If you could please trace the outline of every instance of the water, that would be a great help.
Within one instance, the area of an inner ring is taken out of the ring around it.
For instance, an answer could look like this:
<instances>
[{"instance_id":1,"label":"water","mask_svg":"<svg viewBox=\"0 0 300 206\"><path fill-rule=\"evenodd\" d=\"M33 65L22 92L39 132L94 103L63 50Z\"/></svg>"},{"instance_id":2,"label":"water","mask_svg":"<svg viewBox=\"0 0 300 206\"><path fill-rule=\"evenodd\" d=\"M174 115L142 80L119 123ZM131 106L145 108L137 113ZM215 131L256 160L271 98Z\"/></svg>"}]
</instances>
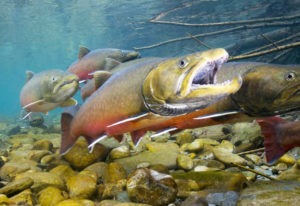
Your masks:
<instances>
[{"instance_id":1,"label":"water","mask_svg":"<svg viewBox=\"0 0 300 206\"><path fill-rule=\"evenodd\" d=\"M25 81L25 71L30 70L37 72L52 68L65 69L76 59L79 45L84 45L92 49L111 47L126 49L144 46L179 37L187 36L187 33L196 34L213 31L228 27L211 28L178 26L149 23L148 21L162 12L171 11L167 13L163 20L193 23L200 23L228 21L277 16L291 15L299 13L299 1L293 0L283 2L280 0L266 1L215 0L191 1L183 0L179 1L157 0L77 0L0 0L0 48L1 72L0 79L1 97L0 118L17 118L20 112L19 93ZM147 50L140 50L142 56L176 56L194 51L207 49L194 40L176 42ZM200 39L212 47L224 47L247 37L275 29L272 28L245 30ZM293 61L284 63L299 63L299 57L297 62ZM299 27L295 27L295 33L299 31ZM297 56L300 50L294 50Z\"/></svg>"}]
</instances>

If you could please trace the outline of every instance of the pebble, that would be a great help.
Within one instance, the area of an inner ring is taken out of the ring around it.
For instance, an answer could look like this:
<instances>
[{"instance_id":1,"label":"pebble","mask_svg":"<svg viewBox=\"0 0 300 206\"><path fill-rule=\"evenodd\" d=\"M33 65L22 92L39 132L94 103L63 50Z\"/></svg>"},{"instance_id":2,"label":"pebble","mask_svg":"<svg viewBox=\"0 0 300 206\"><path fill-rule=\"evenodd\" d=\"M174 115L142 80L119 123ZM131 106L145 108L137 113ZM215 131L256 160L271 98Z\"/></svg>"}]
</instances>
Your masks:
<instances>
[{"instance_id":1,"label":"pebble","mask_svg":"<svg viewBox=\"0 0 300 206\"><path fill-rule=\"evenodd\" d=\"M55 206L60 202L64 200L65 198L62 191L59 189L55 187L47 187L39 192L39 194L38 201L41 206Z\"/></svg>"},{"instance_id":2,"label":"pebble","mask_svg":"<svg viewBox=\"0 0 300 206\"><path fill-rule=\"evenodd\" d=\"M227 191L229 192L221 193L212 193L207 195L206 199L208 203L208 204L212 204L220 206L236 206L239 196L237 192L231 191Z\"/></svg>"},{"instance_id":3,"label":"pebble","mask_svg":"<svg viewBox=\"0 0 300 206\"><path fill-rule=\"evenodd\" d=\"M177 164L179 168L185 170L189 170L193 169L193 160L192 158L188 156L183 154L179 154L177 157Z\"/></svg>"},{"instance_id":4,"label":"pebble","mask_svg":"<svg viewBox=\"0 0 300 206\"><path fill-rule=\"evenodd\" d=\"M129 146L125 145L122 145L122 146L112 149L109 155L112 160L115 159L123 158L126 157L130 156L130 151Z\"/></svg>"},{"instance_id":5,"label":"pebble","mask_svg":"<svg viewBox=\"0 0 300 206\"><path fill-rule=\"evenodd\" d=\"M30 177L26 177L24 178L18 179L8 183L7 185L1 188L0 189L0 194L4 194L8 196L10 196L29 188L33 185L34 182L33 181Z\"/></svg>"}]
</instances>

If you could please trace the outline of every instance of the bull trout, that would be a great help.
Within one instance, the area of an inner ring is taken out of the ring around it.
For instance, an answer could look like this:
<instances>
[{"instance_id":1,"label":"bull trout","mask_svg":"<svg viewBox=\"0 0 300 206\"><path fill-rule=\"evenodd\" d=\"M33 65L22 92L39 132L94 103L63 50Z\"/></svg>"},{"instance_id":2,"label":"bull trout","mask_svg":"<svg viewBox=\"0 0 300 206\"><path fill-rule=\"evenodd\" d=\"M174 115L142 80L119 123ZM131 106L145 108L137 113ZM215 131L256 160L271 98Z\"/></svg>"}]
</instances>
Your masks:
<instances>
[{"instance_id":1,"label":"bull trout","mask_svg":"<svg viewBox=\"0 0 300 206\"><path fill-rule=\"evenodd\" d=\"M71 112L64 112L61 119L63 131L61 149L61 153L65 153L74 143L79 136L84 136L91 146L99 141L103 135L106 136L106 127L116 122L141 114L149 112L149 105L146 103L152 101L152 95L156 95L160 102L156 102L155 107L157 110L166 112L171 111L171 113L178 112L186 112L198 108L206 107L209 102L205 102L206 92L203 96L200 92L208 89L206 84L211 84L214 91L215 100L238 90L241 85L240 79L236 77L233 81L220 85L215 84L214 77L219 67L227 60L228 56L227 52L223 49L214 49L203 52L199 52L181 57L167 59L155 58L151 58L142 61L140 60L135 64L131 64L127 67L116 72L95 92L85 102L73 118ZM159 79L152 88L154 91L145 87L149 75ZM188 103L184 103L185 95L188 99ZM155 71L161 73L161 75L156 76ZM220 91L214 88L222 88ZM180 100L180 106L176 103ZM199 105L194 103L199 101ZM168 77L173 76L171 80ZM213 96L209 94L210 99ZM162 89L164 84L167 85ZM186 111L181 108L185 107ZM204 85L203 89L200 85Z\"/></svg>"},{"instance_id":2,"label":"bull trout","mask_svg":"<svg viewBox=\"0 0 300 206\"><path fill-rule=\"evenodd\" d=\"M151 114L140 118L127 121L118 122L108 126L106 130L107 134L112 136L122 134L126 131L131 133L134 142L137 142L146 131L160 131L158 132L174 131L182 129L194 128L204 126L227 123L234 123L240 121L248 121L263 116L271 116L299 109L300 96L298 92L300 88L300 79L296 77L300 76L300 69L299 65L294 66L288 65L276 65L260 63L228 63L223 65L216 75L217 81L222 81L238 74L242 74L243 83L240 89L236 92L205 108L187 114L174 117L164 117ZM217 115L226 115L227 116L216 117Z\"/></svg>"},{"instance_id":3,"label":"bull trout","mask_svg":"<svg viewBox=\"0 0 300 206\"><path fill-rule=\"evenodd\" d=\"M264 136L264 143L266 155L266 159L268 163L272 163L276 162L279 158L291 149L295 147L300 147L300 121L291 122L283 119L279 117L271 117L269 118L265 118L257 120L261 128L262 133Z\"/></svg>"},{"instance_id":4,"label":"bull trout","mask_svg":"<svg viewBox=\"0 0 300 206\"><path fill-rule=\"evenodd\" d=\"M51 110L59 106L64 107L73 105L77 104L77 101L71 97L75 94L79 87L78 78L75 74L60 70L54 70L56 69L44 71L36 74L32 72L27 71L27 81L23 87L21 91L20 96L21 106L28 112L41 112L46 113Z\"/></svg>"},{"instance_id":5,"label":"bull trout","mask_svg":"<svg viewBox=\"0 0 300 206\"><path fill-rule=\"evenodd\" d=\"M135 51L128 50L124 50L112 48L98 49L90 51L88 48L84 47L81 46L79 50L78 56L78 60L69 66L68 71L77 75L81 81L82 80L91 79L92 77L92 73L97 70L110 70L121 63L127 61L137 58L139 55L139 53Z\"/></svg>"}]
</instances>

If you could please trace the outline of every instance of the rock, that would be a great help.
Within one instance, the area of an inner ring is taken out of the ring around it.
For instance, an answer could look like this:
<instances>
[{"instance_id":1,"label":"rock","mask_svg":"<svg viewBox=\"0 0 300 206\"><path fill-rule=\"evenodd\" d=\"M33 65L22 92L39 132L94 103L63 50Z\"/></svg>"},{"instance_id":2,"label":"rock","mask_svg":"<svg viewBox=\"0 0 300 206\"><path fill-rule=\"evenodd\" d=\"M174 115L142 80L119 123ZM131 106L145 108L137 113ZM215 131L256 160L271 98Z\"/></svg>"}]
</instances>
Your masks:
<instances>
[{"instance_id":1,"label":"rock","mask_svg":"<svg viewBox=\"0 0 300 206\"><path fill-rule=\"evenodd\" d=\"M87 174L80 174L79 172L79 174L69 177L66 183L69 193L70 198L80 198L87 199L92 197L96 190L96 188L97 180L89 175Z\"/></svg>"},{"instance_id":2,"label":"rock","mask_svg":"<svg viewBox=\"0 0 300 206\"><path fill-rule=\"evenodd\" d=\"M64 189L64 183L62 179L62 178L57 175L51 173L45 172L26 172L24 173L18 174L15 178L15 180L22 179L20 178L28 177L32 178L32 179L34 183L31 187L31 189L35 192L37 192L49 186L51 186L56 187L60 189Z\"/></svg>"},{"instance_id":3,"label":"rock","mask_svg":"<svg viewBox=\"0 0 300 206\"><path fill-rule=\"evenodd\" d=\"M114 200L105 200L101 201L98 205L99 206L152 206L148 204L133 203L131 202L122 202Z\"/></svg>"},{"instance_id":4,"label":"rock","mask_svg":"<svg viewBox=\"0 0 300 206\"><path fill-rule=\"evenodd\" d=\"M128 176L126 188L127 188L128 195L131 201L153 205L167 205L175 201L177 192L177 187L175 182L173 178L169 175L164 174L156 172L156 171L145 168L141 168L134 171Z\"/></svg>"},{"instance_id":5,"label":"rock","mask_svg":"<svg viewBox=\"0 0 300 206\"><path fill-rule=\"evenodd\" d=\"M176 160L179 152L179 148L177 144L170 142L164 143L160 143L152 142L147 144L147 146L148 150L142 152L132 156L124 158L114 160L114 162L116 162L120 163L124 167L127 172L128 173L129 173L136 168L138 164L146 162L150 163L150 165L159 164L165 165L166 166L170 169L172 169L176 168Z\"/></svg>"},{"instance_id":6,"label":"rock","mask_svg":"<svg viewBox=\"0 0 300 206\"><path fill-rule=\"evenodd\" d=\"M194 169L194 171L216 171L225 169L225 165L223 163L216 160L202 160L196 159L198 160L194 160L194 165L196 165Z\"/></svg>"},{"instance_id":7,"label":"rock","mask_svg":"<svg viewBox=\"0 0 300 206\"><path fill-rule=\"evenodd\" d=\"M40 162L41 159L45 156L51 154L51 152L47 150L31 150L28 155L27 158L34 161L39 162Z\"/></svg>"},{"instance_id":8,"label":"rock","mask_svg":"<svg viewBox=\"0 0 300 206\"><path fill-rule=\"evenodd\" d=\"M18 194L10 198L11 201L14 202L14 205L22 205L31 206L36 205L34 200L33 195L30 189L27 189Z\"/></svg>"},{"instance_id":9,"label":"rock","mask_svg":"<svg viewBox=\"0 0 300 206\"><path fill-rule=\"evenodd\" d=\"M213 150L214 156L220 161L226 164L230 164L233 163L242 165L246 165L247 163L247 161L243 158L236 154L232 154L234 146L229 142L227 141L221 141L223 142L219 145L214 147Z\"/></svg>"},{"instance_id":10,"label":"rock","mask_svg":"<svg viewBox=\"0 0 300 206\"><path fill-rule=\"evenodd\" d=\"M188 197L179 205L182 206L208 206L208 204L205 198L195 195L192 195Z\"/></svg>"},{"instance_id":11,"label":"rock","mask_svg":"<svg viewBox=\"0 0 300 206\"><path fill-rule=\"evenodd\" d=\"M41 206L55 206L60 202L64 200L66 198L63 195L61 190L55 187L48 187L39 192L39 194L38 201Z\"/></svg>"},{"instance_id":12,"label":"rock","mask_svg":"<svg viewBox=\"0 0 300 206\"><path fill-rule=\"evenodd\" d=\"M0 189L0 194L4 194L8 196L10 196L29 188L33 185L34 182L33 181L30 177L26 177L24 178L18 179L14 181L10 182L5 186L1 188Z\"/></svg>"},{"instance_id":13,"label":"rock","mask_svg":"<svg viewBox=\"0 0 300 206\"><path fill-rule=\"evenodd\" d=\"M187 145L186 149L191 152L198 152L202 150L204 146L203 142L201 141L198 140L200 139L197 139L195 140L191 143Z\"/></svg>"},{"instance_id":14,"label":"rock","mask_svg":"<svg viewBox=\"0 0 300 206\"><path fill-rule=\"evenodd\" d=\"M84 170L95 172L98 178L101 179L102 179L105 172L107 168L107 163L103 162L99 162L95 163L85 168Z\"/></svg>"},{"instance_id":15,"label":"rock","mask_svg":"<svg viewBox=\"0 0 300 206\"><path fill-rule=\"evenodd\" d=\"M2 194L0 194L0 205L6 206L7 205L14 205L15 203L10 200L6 195Z\"/></svg>"},{"instance_id":16,"label":"rock","mask_svg":"<svg viewBox=\"0 0 300 206\"><path fill-rule=\"evenodd\" d=\"M190 130L184 130L180 132L175 135L176 139L176 143L180 145L187 143L191 143L194 139L193 134L192 136L192 131Z\"/></svg>"},{"instance_id":17,"label":"rock","mask_svg":"<svg viewBox=\"0 0 300 206\"><path fill-rule=\"evenodd\" d=\"M261 157L257 156L259 155L251 154L246 154L245 157L250 160L256 165L260 165L262 162Z\"/></svg>"},{"instance_id":18,"label":"rock","mask_svg":"<svg viewBox=\"0 0 300 206\"><path fill-rule=\"evenodd\" d=\"M298 180L299 182L300 178L300 165L296 164L293 167L287 170L282 172L277 178L279 180Z\"/></svg>"},{"instance_id":19,"label":"rock","mask_svg":"<svg viewBox=\"0 0 300 206\"><path fill-rule=\"evenodd\" d=\"M116 183L108 183L104 184L104 186L102 190L101 194L98 195L102 198L100 199L116 199L117 196L125 190L126 186L126 179L122 179L124 180L120 180Z\"/></svg>"},{"instance_id":20,"label":"rock","mask_svg":"<svg viewBox=\"0 0 300 206\"><path fill-rule=\"evenodd\" d=\"M37 163L31 160L21 160L19 161L8 162L6 163L0 168L0 178L8 181L12 180L15 176L21 173L29 170L36 171L40 171L41 169L37 167L36 168Z\"/></svg>"},{"instance_id":21,"label":"rock","mask_svg":"<svg viewBox=\"0 0 300 206\"><path fill-rule=\"evenodd\" d=\"M54 168L49 171L50 173L60 177L62 178L65 183L71 176L77 175L76 174L76 173L70 166L66 165L60 165Z\"/></svg>"},{"instance_id":22,"label":"rock","mask_svg":"<svg viewBox=\"0 0 300 206\"><path fill-rule=\"evenodd\" d=\"M71 199L67 199L69 200L65 200L60 202L55 206L95 206L95 203L89 200L83 199L77 199L75 200Z\"/></svg>"},{"instance_id":23,"label":"rock","mask_svg":"<svg viewBox=\"0 0 300 206\"><path fill-rule=\"evenodd\" d=\"M277 164L276 163L275 169L279 171L284 171L288 169L288 165L284 163L280 162Z\"/></svg>"},{"instance_id":24,"label":"rock","mask_svg":"<svg viewBox=\"0 0 300 206\"><path fill-rule=\"evenodd\" d=\"M126 179L126 172L122 165L118 163L114 162L115 163L110 163L108 164L103 176L103 181L105 184L108 183L118 183L118 181Z\"/></svg>"},{"instance_id":25,"label":"rock","mask_svg":"<svg viewBox=\"0 0 300 206\"><path fill-rule=\"evenodd\" d=\"M191 158L188 156L181 154L179 154L176 161L177 161L177 164L180 169L189 170L193 169L193 162L192 158Z\"/></svg>"},{"instance_id":26,"label":"rock","mask_svg":"<svg viewBox=\"0 0 300 206\"><path fill-rule=\"evenodd\" d=\"M88 166L89 165L97 161L101 161L101 160L105 159L108 153L108 149L104 146L100 144L96 144L94 147L93 151L90 153L88 150L88 144L84 138L79 138L76 142L74 146L64 155L63 156L64 159L68 161L71 165L73 167L76 169L81 170Z\"/></svg>"},{"instance_id":27,"label":"rock","mask_svg":"<svg viewBox=\"0 0 300 206\"><path fill-rule=\"evenodd\" d=\"M236 191L238 192L244 188L245 184L247 184L247 180L243 174L235 172L214 171L204 172L196 172L192 171L187 173L183 172L175 172L171 174L174 178L178 186L178 197L187 197L193 194L197 194L203 197L212 192Z\"/></svg>"},{"instance_id":28,"label":"rock","mask_svg":"<svg viewBox=\"0 0 300 206\"><path fill-rule=\"evenodd\" d=\"M128 146L127 145L123 145L121 146L120 146L111 150L110 155L109 155L112 160L115 159L123 158L126 157L130 156L130 151Z\"/></svg>"},{"instance_id":29,"label":"rock","mask_svg":"<svg viewBox=\"0 0 300 206\"><path fill-rule=\"evenodd\" d=\"M152 165L148 168L154 170L160 173L169 174L169 170L168 169L165 165L159 164L156 164Z\"/></svg>"},{"instance_id":30,"label":"rock","mask_svg":"<svg viewBox=\"0 0 300 206\"><path fill-rule=\"evenodd\" d=\"M280 162L290 165L294 165L296 162L295 158L291 155L287 153L285 154L279 158L278 162Z\"/></svg>"},{"instance_id":31,"label":"rock","mask_svg":"<svg viewBox=\"0 0 300 206\"><path fill-rule=\"evenodd\" d=\"M238 200L239 196L237 192L231 191L229 191L225 193L214 193L208 194L206 199L209 204L221 206L236 206L236 204Z\"/></svg>"},{"instance_id":32,"label":"rock","mask_svg":"<svg viewBox=\"0 0 300 206\"><path fill-rule=\"evenodd\" d=\"M300 192L300 181L258 181L243 190L240 195L237 206L246 206L250 205L261 206L270 205L274 206L293 205L298 205L300 198L299 194Z\"/></svg>"},{"instance_id":33,"label":"rock","mask_svg":"<svg viewBox=\"0 0 300 206\"><path fill-rule=\"evenodd\" d=\"M21 128L19 125L11 125L9 126L8 126L6 130L6 134L9 136L18 134L19 132L20 134Z\"/></svg>"},{"instance_id":34,"label":"rock","mask_svg":"<svg viewBox=\"0 0 300 206\"><path fill-rule=\"evenodd\" d=\"M262 147L263 139L261 132L260 126L258 125L256 121L250 123L248 122L244 122L236 123L232 125L232 135L231 142L236 146L242 145L248 143L249 143L253 146L251 147L253 148L249 147L246 149L251 149L258 148ZM243 151L238 151L241 152Z\"/></svg>"},{"instance_id":35,"label":"rock","mask_svg":"<svg viewBox=\"0 0 300 206\"><path fill-rule=\"evenodd\" d=\"M53 152L53 144L50 140L44 139L42 139L37 141L33 144L33 148L31 149L36 150L45 150Z\"/></svg>"}]
</instances>

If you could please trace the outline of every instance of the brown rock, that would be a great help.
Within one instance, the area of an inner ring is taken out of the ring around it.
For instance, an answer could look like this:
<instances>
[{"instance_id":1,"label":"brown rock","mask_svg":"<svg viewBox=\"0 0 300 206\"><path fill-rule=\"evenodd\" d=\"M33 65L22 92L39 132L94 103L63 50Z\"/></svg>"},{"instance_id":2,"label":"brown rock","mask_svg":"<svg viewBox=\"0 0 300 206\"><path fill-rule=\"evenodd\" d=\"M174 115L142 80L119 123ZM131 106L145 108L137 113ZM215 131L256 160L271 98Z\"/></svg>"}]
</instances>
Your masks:
<instances>
[{"instance_id":1,"label":"brown rock","mask_svg":"<svg viewBox=\"0 0 300 206\"><path fill-rule=\"evenodd\" d=\"M37 141L33 144L33 148L31 149L36 150L46 150L52 152L54 151L53 144L50 140L44 139L42 139Z\"/></svg>"},{"instance_id":2,"label":"brown rock","mask_svg":"<svg viewBox=\"0 0 300 206\"><path fill-rule=\"evenodd\" d=\"M97 161L101 161L101 160L105 159L108 153L108 149L104 146L100 144L96 144L94 147L93 151L90 153L88 150L88 144L84 138L79 138L69 152L64 155L63 158L68 161L71 165L73 167L76 169L81 170L88 166L89 165Z\"/></svg>"},{"instance_id":3,"label":"brown rock","mask_svg":"<svg viewBox=\"0 0 300 206\"><path fill-rule=\"evenodd\" d=\"M117 183L118 181L126 179L126 172L122 165L118 163L109 163L107 166L106 170L105 170L103 178L103 182L106 184L107 183Z\"/></svg>"},{"instance_id":4,"label":"brown rock","mask_svg":"<svg viewBox=\"0 0 300 206\"><path fill-rule=\"evenodd\" d=\"M35 201L33 197L33 195L30 189L27 189L18 194L10 198L11 201L15 203L15 205L22 205L31 206L35 205Z\"/></svg>"},{"instance_id":5,"label":"brown rock","mask_svg":"<svg viewBox=\"0 0 300 206\"><path fill-rule=\"evenodd\" d=\"M95 163L85 168L84 170L91 171L96 173L98 178L102 179L103 176L105 172L107 167L107 163L103 162L98 162L96 163Z\"/></svg>"},{"instance_id":6,"label":"brown rock","mask_svg":"<svg viewBox=\"0 0 300 206\"><path fill-rule=\"evenodd\" d=\"M79 173L78 175L72 176L67 180L66 184L69 192L69 196L72 198L83 198L83 199L87 198L87 199L92 197L96 190L96 188L97 180L89 175L87 174L81 174Z\"/></svg>"},{"instance_id":7,"label":"brown rock","mask_svg":"<svg viewBox=\"0 0 300 206\"><path fill-rule=\"evenodd\" d=\"M28 155L28 159L38 162L40 162L41 159L45 156L51 154L51 152L47 150L31 150Z\"/></svg>"},{"instance_id":8,"label":"brown rock","mask_svg":"<svg viewBox=\"0 0 300 206\"><path fill-rule=\"evenodd\" d=\"M34 182L33 181L30 177L26 177L24 178L18 179L14 181L9 183L5 186L1 188L0 189L0 194L4 194L10 196L29 188L33 185Z\"/></svg>"},{"instance_id":9,"label":"brown rock","mask_svg":"<svg viewBox=\"0 0 300 206\"><path fill-rule=\"evenodd\" d=\"M60 165L56 167L49 171L51 173L56 175L60 177L64 180L65 183L69 177L70 178L72 176L76 175L76 173L70 166L66 165Z\"/></svg>"},{"instance_id":10,"label":"brown rock","mask_svg":"<svg viewBox=\"0 0 300 206\"><path fill-rule=\"evenodd\" d=\"M177 187L175 182L173 178L169 175L164 174L156 172L156 171L145 168L141 168L134 171L129 175L126 186L129 198L135 202L144 203L152 205L167 205L175 201L177 192Z\"/></svg>"},{"instance_id":11,"label":"brown rock","mask_svg":"<svg viewBox=\"0 0 300 206\"><path fill-rule=\"evenodd\" d=\"M39 192L39 196L38 201L41 206L56 206L57 204L65 199L63 195L61 190L55 187L48 187Z\"/></svg>"}]
</instances>

